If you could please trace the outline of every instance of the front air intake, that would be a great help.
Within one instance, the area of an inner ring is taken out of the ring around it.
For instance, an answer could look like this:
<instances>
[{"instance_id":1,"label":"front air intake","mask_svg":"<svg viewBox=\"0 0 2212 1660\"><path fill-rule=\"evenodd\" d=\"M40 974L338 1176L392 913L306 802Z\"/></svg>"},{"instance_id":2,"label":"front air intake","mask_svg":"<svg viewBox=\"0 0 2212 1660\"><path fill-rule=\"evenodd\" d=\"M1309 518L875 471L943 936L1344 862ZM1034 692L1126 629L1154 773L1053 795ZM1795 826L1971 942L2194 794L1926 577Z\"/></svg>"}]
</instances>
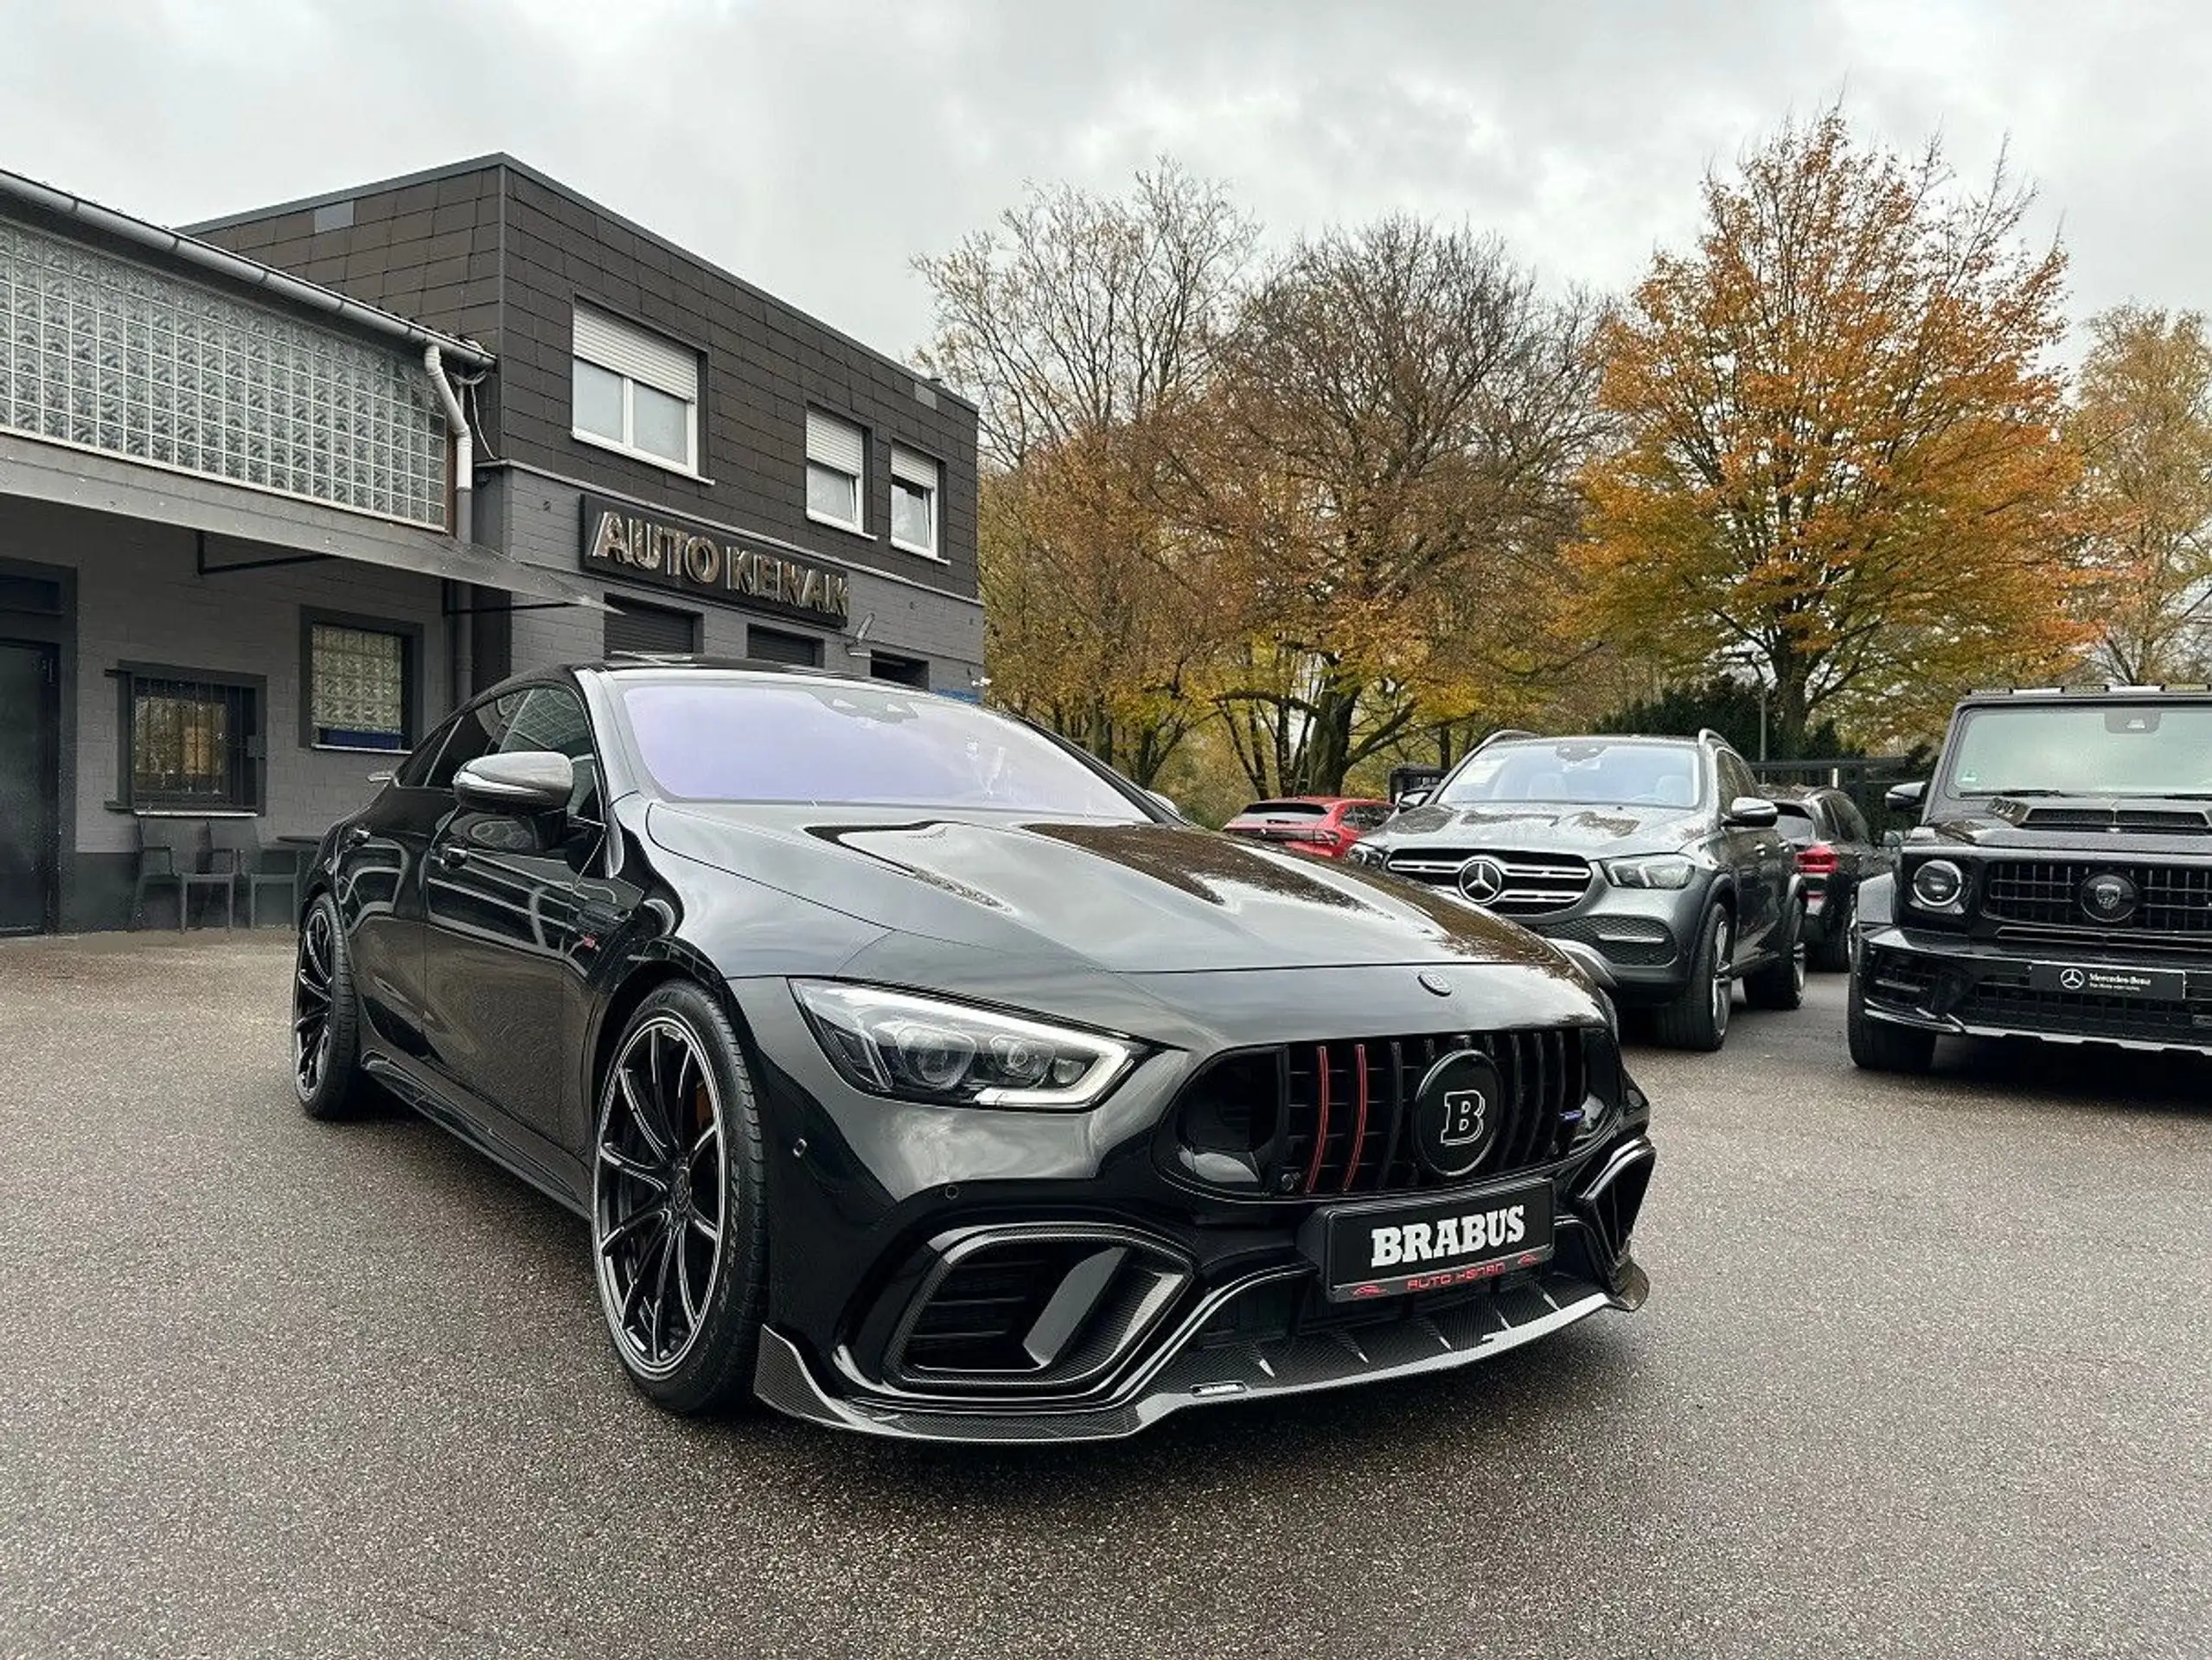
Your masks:
<instances>
[{"instance_id":1,"label":"front air intake","mask_svg":"<svg viewBox=\"0 0 2212 1660\"><path fill-rule=\"evenodd\" d=\"M889 1365L901 1381L917 1388L958 1389L961 1386L1067 1389L1099 1374L1151 1329L1189 1280L1183 1265L1137 1239L1119 1234L1041 1229L982 1231L952 1242L917 1292L890 1345Z\"/></svg>"}]
</instances>

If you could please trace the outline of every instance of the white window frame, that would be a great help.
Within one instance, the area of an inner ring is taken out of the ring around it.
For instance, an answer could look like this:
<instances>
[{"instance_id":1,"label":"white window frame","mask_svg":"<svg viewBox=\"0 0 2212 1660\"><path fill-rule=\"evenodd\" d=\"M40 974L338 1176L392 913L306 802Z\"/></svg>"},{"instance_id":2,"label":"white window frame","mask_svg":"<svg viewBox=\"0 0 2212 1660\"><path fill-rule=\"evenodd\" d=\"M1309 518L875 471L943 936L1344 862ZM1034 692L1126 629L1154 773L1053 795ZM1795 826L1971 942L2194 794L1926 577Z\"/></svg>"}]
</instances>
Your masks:
<instances>
[{"instance_id":1,"label":"white window frame","mask_svg":"<svg viewBox=\"0 0 2212 1660\"><path fill-rule=\"evenodd\" d=\"M914 555L943 562L942 505L943 469L941 463L919 452L894 444L891 456L894 496L890 539L893 546ZM927 491L930 545L923 546L903 540L897 534L896 492L900 482Z\"/></svg>"},{"instance_id":2,"label":"white window frame","mask_svg":"<svg viewBox=\"0 0 2212 1660\"><path fill-rule=\"evenodd\" d=\"M819 511L813 506L810 484L804 497L808 519L860 535L867 535L866 431L860 425L840 416L811 408L806 412L806 464L809 472L817 466L853 480L856 518L849 521ZM848 441L858 450L855 465L848 466L837 451Z\"/></svg>"},{"instance_id":3,"label":"white window frame","mask_svg":"<svg viewBox=\"0 0 2212 1660\"><path fill-rule=\"evenodd\" d=\"M699 476L699 421L700 361L698 352L579 302L574 309L572 357L572 436L579 442L621 454L666 470L695 478ZM635 444L634 393L641 384L684 404L686 458L680 462ZM619 440L581 428L576 422L573 361L580 361L620 379L623 436Z\"/></svg>"}]
</instances>

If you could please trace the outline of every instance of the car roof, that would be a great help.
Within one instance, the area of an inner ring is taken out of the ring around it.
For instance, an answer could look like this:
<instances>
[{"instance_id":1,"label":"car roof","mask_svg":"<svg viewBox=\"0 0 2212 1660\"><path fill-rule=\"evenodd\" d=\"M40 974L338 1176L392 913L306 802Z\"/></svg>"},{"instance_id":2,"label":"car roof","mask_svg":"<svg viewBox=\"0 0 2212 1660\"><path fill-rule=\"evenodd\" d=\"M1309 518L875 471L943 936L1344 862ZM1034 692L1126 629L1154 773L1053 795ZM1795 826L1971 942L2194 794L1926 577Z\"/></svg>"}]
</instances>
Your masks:
<instances>
[{"instance_id":1,"label":"car roof","mask_svg":"<svg viewBox=\"0 0 2212 1660\"><path fill-rule=\"evenodd\" d=\"M1544 735L1526 734L1493 737L1479 747L1487 749L1535 744L1538 745L1633 744L1697 749L1711 740L1705 737L1687 737L1678 734L1602 733Z\"/></svg>"},{"instance_id":2,"label":"car roof","mask_svg":"<svg viewBox=\"0 0 2212 1660\"><path fill-rule=\"evenodd\" d=\"M2033 704L2090 706L2108 702L2157 702L2199 703L2212 701L2212 686L2193 681L2190 683L2135 685L2095 684L2025 687L1977 688L1960 699L1958 706L2017 706Z\"/></svg>"}]
</instances>

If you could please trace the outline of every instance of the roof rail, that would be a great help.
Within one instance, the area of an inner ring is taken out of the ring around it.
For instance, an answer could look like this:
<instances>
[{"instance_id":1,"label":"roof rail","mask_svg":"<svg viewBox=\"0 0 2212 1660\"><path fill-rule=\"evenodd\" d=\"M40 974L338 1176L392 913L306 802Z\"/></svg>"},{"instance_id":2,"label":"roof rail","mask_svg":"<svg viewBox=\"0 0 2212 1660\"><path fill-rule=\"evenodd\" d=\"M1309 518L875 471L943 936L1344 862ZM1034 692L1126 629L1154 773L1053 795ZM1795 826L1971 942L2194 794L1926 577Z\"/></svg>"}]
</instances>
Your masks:
<instances>
[{"instance_id":1,"label":"roof rail","mask_svg":"<svg viewBox=\"0 0 2212 1660\"><path fill-rule=\"evenodd\" d=\"M1700 743L1710 742L1727 747L1733 747L1726 737L1715 730L1709 727L1700 729L1697 736L1697 741Z\"/></svg>"},{"instance_id":2,"label":"roof rail","mask_svg":"<svg viewBox=\"0 0 2212 1660\"><path fill-rule=\"evenodd\" d=\"M699 656L699 653L673 653L630 649L614 649L604 654L607 661L623 661L657 664L674 664L691 661Z\"/></svg>"},{"instance_id":3,"label":"roof rail","mask_svg":"<svg viewBox=\"0 0 2212 1660\"><path fill-rule=\"evenodd\" d=\"M1497 742L1535 739L1540 735L1521 729L1499 729L1486 736L1475 747L1478 750Z\"/></svg>"}]
</instances>

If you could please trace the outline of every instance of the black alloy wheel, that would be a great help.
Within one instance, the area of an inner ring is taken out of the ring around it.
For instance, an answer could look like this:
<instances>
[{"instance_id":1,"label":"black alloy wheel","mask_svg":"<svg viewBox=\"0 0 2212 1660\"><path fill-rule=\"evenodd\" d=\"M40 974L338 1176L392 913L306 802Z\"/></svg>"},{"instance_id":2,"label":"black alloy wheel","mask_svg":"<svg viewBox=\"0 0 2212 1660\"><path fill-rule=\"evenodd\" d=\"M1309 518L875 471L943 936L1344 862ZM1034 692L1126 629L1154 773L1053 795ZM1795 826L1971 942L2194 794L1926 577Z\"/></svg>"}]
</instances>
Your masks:
<instances>
[{"instance_id":1,"label":"black alloy wheel","mask_svg":"<svg viewBox=\"0 0 2212 1660\"><path fill-rule=\"evenodd\" d=\"M1729 912L1717 905L1705 916L1686 984L1678 998L1653 1012L1653 1031L1658 1041L1668 1047L1711 1053L1723 1048L1730 1020L1735 986L1732 967L1732 926Z\"/></svg>"},{"instance_id":2,"label":"black alloy wheel","mask_svg":"<svg viewBox=\"0 0 2212 1660\"><path fill-rule=\"evenodd\" d=\"M1804 939L1806 918L1802 903L1793 906L1780 954L1766 966L1745 976L1746 1000L1755 1008L1787 1012L1801 1007L1807 978L1806 948Z\"/></svg>"},{"instance_id":3,"label":"black alloy wheel","mask_svg":"<svg viewBox=\"0 0 2212 1660\"><path fill-rule=\"evenodd\" d=\"M291 1034L293 1078L296 1096L308 1115L324 1120L348 1116L360 1110L364 1091L357 1072L358 1018L349 956L336 903L327 893L316 896L300 923L296 957Z\"/></svg>"},{"instance_id":4,"label":"black alloy wheel","mask_svg":"<svg viewBox=\"0 0 2212 1660\"><path fill-rule=\"evenodd\" d=\"M626 1027L603 1086L593 1159L592 1233L597 1282L611 1337L627 1371L646 1393L670 1410L689 1414L714 1410L749 1394L758 1338L764 1258L762 1142L750 1076L726 1018L703 992L674 982L649 996Z\"/></svg>"}]
</instances>

